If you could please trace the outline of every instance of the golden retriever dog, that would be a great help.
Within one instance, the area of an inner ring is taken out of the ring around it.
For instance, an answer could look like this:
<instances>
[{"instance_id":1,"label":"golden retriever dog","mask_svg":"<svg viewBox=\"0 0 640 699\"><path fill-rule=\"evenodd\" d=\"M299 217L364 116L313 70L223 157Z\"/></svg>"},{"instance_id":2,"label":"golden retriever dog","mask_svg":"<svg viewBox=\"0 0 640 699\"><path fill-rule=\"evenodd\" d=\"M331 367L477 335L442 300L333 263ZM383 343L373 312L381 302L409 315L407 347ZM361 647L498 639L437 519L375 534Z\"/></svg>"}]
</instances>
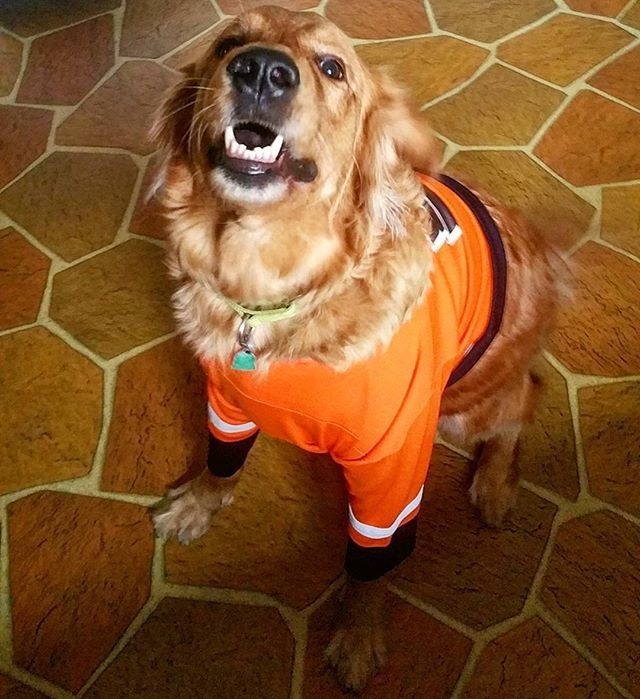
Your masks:
<instances>
[{"instance_id":1,"label":"golden retriever dog","mask_svg":"<svg viewBox=\"0 0 640 699\"><path fill-rule=\"evenodd\" d=\"M438 173L439 148L403 91L382 71L365 67L341 30L315 14L263 6L229 22L200 60L184 69L184 78L163 105L154 133L160 149L161 171L158 187L169 223L170 270L177 281L174 303L178 327L201 362L208 379L209 457L201 475L172 491L154 515L157 532L187 542L205 533L216 510L230 504L245 458L260 429L311 451L328 453L343 467L349 502L349 538L342 614L326 655L344 689L360 690L385 660L384 611L385 575L411 553L430 455L437 427L446 439L479 446L477 468L469 494L486 522L497 526L514 503L518 483L517 448L521 427L533 410L538 384L530 369L554 314L562 262L548 244L523 218L486 195Z\"/></svg>"}]
</instances>

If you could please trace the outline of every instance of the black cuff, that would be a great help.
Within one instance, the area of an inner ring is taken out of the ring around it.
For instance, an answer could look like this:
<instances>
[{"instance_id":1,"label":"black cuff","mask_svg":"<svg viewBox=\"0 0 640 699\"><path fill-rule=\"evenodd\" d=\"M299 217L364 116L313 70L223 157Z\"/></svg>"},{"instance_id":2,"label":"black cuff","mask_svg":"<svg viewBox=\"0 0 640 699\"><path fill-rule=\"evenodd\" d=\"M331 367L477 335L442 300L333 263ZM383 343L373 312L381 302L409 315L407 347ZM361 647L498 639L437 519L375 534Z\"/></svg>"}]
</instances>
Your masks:
<instances>
[{"instance_id":1,"label":"black cuff","mask_svg":"<svg viewBox=\"0 0 640 699\"><path fill-rule=\"evenodd\" d=\"M348 574L354 579L365 582L374 580L381 577L399 564L413 552L415 546L418 517L414 518L399 528L393 535L390 543L384 547L362 547L349 538L345 561L345 567Z\"/></svg>"},{"instance_id":2,"label":"black cuff","mask_svg":"<svg viewBox=\"0 0 640 699\"><path fill-rule=\"evenodd\" d=\"M258 433L253 434L249 437L240 441L228 442L217 439L210 431L209 436L209 444L207 464L208 469L215 477L227 478L236 474L243 465L249 452L257 437Z\"/></svg>"}]
</instances>

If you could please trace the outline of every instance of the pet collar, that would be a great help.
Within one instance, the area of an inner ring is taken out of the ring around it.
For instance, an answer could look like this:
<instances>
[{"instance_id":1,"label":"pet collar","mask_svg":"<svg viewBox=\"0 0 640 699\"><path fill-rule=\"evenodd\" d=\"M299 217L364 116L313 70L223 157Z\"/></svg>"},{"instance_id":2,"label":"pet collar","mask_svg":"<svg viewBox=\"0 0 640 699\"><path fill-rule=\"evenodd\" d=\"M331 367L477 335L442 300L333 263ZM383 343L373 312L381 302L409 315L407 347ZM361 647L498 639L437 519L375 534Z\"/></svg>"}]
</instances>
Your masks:
<instances>
[{"instance_id":1,"label":"pet collar","mask_svg":"<svg viewBox=\"0 0 640 699\"><path fill-rule=\"evenodd\" d=\"M220 295L224 302L242 319L237 334L237 341L241 348L234 355L232 362L232 368L242 371L253 371L256 367L256 357L251 337L253 330L256 326L279 321L292 317L297 313L297 308L294 300L283 306L269 309L253 309L245 307L224 296Z\"/></svg>"}]
</instances>

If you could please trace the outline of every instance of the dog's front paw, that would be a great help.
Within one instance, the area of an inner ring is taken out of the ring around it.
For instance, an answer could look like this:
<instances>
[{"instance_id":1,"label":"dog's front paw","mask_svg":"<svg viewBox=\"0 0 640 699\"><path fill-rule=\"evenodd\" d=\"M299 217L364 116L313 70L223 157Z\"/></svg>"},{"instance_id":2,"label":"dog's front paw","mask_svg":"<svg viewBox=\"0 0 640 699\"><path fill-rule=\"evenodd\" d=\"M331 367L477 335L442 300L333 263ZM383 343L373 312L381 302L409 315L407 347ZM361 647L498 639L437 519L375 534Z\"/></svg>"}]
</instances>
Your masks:
<instances>
[{"instance_id":1,"label":"dog's front paw","mask_svg":"<svg viewBox=\"0 0 640 699\"><path fill-rule=\"evenodd\" d=\"M205 534L210 526L212 515L220 508L231 504L233 496L230 490L216 490L205 484L200 477L168 492L164 500L159 503L153 515L154 526L157 534L163 538L175 537L183 544L187 544Z\"/></svg>"},{"instance_id":2,"label":"dog's front paw","mask_svg":"<svg viewBox=\"0 0 640 699\"><path fill-rule=\"evenodd\" d=\"M514 507L517 497L517 483L511 483L483 477L481 473L477 471L469 490L470 502L478 508L483 521L490 526L495 527L501 526L507 513Z\"/></svg>"},{"instance_id":3,"label":"dog's front paw","mask_svg":"<svg viewBox=\"0 0 640 699\"><path fill-rule=\"evenodd\" d=\"M325 651L325 659L335 670L339 682L344 691L358 692L362 691L371 677L383 667L387 658L383 629L379 627L363 626L340 628L336 633Z\"/></svg>"}]
</instances>

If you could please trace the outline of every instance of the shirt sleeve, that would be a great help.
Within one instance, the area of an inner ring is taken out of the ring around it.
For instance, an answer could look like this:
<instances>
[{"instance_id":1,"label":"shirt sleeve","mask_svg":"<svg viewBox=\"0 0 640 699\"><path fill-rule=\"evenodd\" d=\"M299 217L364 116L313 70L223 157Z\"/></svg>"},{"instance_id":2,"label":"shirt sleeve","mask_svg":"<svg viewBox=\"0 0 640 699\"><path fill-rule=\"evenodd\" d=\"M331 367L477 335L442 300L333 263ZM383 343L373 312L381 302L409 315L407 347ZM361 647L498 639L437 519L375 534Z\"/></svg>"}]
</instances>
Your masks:
<instances>
[{"instance_id":1,"label":"shirt sleeve","mask_svg":"<svg viewBox=\"0 0 640 699\"><path fill-rule=\"evenodd\" d=\"M215 377L208 373L207 392L208 406L207 406L209 430L214 437L223 442L239 442L257 434L258 428L225 394L215 380Z\"/></svg>"},{"instance_id":2,"label":"shirt sleeve","mask_svg":"<svg viewBox=\"0 0 640 699\"><path fill-rule=\"evenodd\" d=\"M437 425L439 405L429 405L418 417L408 431L403 445L397 452L374 461L368 460L366 456L358 459L340 462L344 469L349 501L349 534L352 541L360 547L386 547L390 545L394 534L403 526L415 518L419 513Z\"/></svg>"}]
</instances>

